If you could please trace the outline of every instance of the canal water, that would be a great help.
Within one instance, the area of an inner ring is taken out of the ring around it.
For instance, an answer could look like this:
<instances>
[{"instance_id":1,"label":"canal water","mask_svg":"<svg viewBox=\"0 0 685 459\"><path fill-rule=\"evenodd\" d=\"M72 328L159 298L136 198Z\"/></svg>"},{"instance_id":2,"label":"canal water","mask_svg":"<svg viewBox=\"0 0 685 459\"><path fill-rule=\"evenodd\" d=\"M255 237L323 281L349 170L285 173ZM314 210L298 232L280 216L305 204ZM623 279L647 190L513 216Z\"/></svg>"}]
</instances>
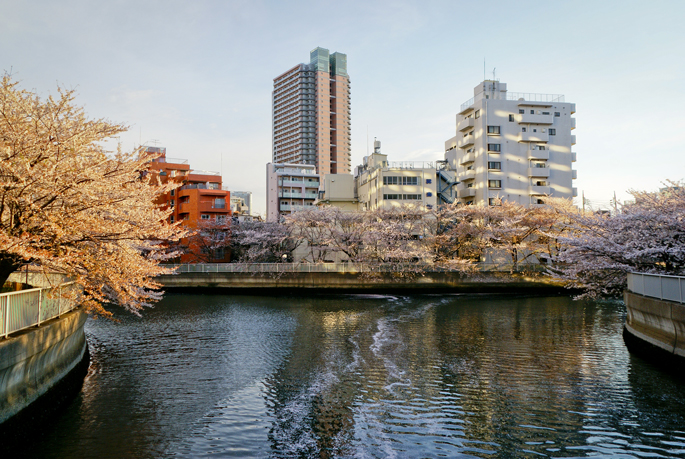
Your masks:
<instances>
[{"instance_id":1,"label":"canal water","mask_svg":"<svg viewBox=\"0 0 685 459\"><path fill-rule=\"evenodd\" d=\"M89 320L86 329L92 356L91 367L80 395L23 448L27 457L58 458L338 457L342 458L489 457L685 457L685 383L628 354L621 337L625 311L621 302L578 302L566 297L523 297L490 295L270 297L171 294L141 318L117 311L117 321Z\"/></svg>"}]
</instances>

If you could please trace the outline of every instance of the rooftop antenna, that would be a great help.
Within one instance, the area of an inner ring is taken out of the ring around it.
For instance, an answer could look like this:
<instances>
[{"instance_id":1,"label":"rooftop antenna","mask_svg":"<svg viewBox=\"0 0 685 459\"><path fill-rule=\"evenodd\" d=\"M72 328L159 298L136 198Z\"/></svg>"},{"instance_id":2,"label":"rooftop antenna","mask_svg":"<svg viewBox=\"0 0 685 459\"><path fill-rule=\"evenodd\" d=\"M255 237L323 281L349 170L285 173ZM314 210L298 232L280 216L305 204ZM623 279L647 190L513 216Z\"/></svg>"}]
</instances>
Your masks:
<instances>
[{"instance_id":1,"label":"rooftop antenna","mask_svg":"<svg viewBox=\"0 0 685 459\"><path fill-rule=\"evenodd\" d=\"M484 76L483 78L485 82L486 79L486 67L485 56L484 59Z\"/></svg>"},{"instance_id":2,"label":"rooftop antenna","mask_svg":"<svg viewBox=\"0 0 685 459\"><path fill-rule=\"evenodd\" d=\"M493 81L496 81L496 68L493 68Z\"/></svg>"},{"instance_id":3,"label":"rooftop antenna","mask_svg":"<svg viewBox=\"0 0 685 459\"><path fill-rule=\"evenodd\" d=\"M368 124L367 127L367 157L369 154L369 137Z\"/></svg>"}]
</instances>

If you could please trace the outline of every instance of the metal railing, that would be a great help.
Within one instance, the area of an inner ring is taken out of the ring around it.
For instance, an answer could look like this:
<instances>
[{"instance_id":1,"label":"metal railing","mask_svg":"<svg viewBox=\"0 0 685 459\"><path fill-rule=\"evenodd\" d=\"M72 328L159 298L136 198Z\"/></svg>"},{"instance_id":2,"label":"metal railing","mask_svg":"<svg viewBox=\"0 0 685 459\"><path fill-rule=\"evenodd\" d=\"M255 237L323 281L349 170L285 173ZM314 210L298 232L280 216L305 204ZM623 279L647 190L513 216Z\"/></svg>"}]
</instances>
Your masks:
<instances>
[{"instance_id":1,"label":"metal railing","mask_svg":"<svg viewBox=\"0 0 685 459\"><path fill-rule=\"evenodd\" d=\"M685 277L655 274L633 273L627 274L628 290L634 293L645 296L681 303L685 303Z\"/></svg>"},{"instance_id":2,"label":"metal railing","mask_svg":"<svg viewBox=\"0 0 685 459\"><path fill-rule=\"evenodd\" d=\"M76 288L74 281L52 288L37 288L0 294L0 332L5 339L10 334L34 326L38 326L43 322L57 317L76 308L77 304L74 300L64 297L66 290Z\"/></svg>"},{"instance_id":3,"label":"metal railing","mask_svg":"<svg viewBox=\"0 0 685 459\"><path fill-rule=\"evenodd\" d=\"M214 263L200 263L196 264L177 264L169 266L176 269L176 274L191 273L368 273L391 272L453 272L453 270L436 266L427 266L414 263ZM544 272L548 266L536 263L519 263L515 269L511 263L491 263L479 262L474 264L478 271L485 272L537 271Z\"/></svg>"}]
</instances>

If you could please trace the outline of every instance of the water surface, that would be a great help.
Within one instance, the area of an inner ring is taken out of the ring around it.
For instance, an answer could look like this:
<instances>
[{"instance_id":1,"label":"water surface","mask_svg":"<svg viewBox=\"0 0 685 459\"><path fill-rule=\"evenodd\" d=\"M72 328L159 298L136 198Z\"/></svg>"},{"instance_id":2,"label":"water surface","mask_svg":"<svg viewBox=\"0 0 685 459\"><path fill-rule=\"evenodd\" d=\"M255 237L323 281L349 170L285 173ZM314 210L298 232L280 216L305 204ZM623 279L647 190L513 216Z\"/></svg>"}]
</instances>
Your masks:
<instances>
[{"instance_id":1,"label":"water surface","mask_svg":"<svg viewBox=\"0 0 685 459\"><path fill-rule=\"evenodd\" d=\"M141 318L118 312L119 321L89 320L86 329L93 361L81 394L25 451L29 456L62 458L329 457L375 458L380 457L685 457L685 384L628 354L621 337L625 309L620 302L575 302L566 297L524 297L485 295L290 297L283 298L170 294Z\"/></svg>"}]
</instances>

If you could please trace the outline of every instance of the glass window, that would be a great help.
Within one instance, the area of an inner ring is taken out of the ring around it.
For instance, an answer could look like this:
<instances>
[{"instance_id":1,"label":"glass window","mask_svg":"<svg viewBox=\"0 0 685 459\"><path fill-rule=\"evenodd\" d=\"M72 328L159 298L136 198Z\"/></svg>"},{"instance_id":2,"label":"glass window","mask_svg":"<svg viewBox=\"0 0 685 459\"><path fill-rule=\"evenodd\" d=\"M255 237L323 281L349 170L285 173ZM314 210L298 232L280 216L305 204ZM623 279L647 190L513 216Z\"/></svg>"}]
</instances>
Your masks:
<instances>
[{"instance_id":1,"label":"glass window","mask_svg":"<svg viewBox=\"0 0 685 459\"><path fill-rule=\"evenodd\" d=\"M549 131L549 135L556 135L556 129L554 128L550 128Z\"/></svg>"},{"instance_id":2,"label":"glass window","mask_svg":"<svg viewBox=\"0 0 685 459\"><path fill-rule=\"evenodd\" d=\"M493 170L501 170L501 162L488 162L488 169Z\"/></svg>"},{"instance_id":3,"label":"glass window","mask_svg":"<svg viewBox=\"0 0 685 459\"><path fill-rule=\"evenodd\" d=\"M511 114L509 116L509 122L514 122L514 116L515 115Z\"/></svg>"},{"instance_id":4,"label":"glass window","mask_svg":"<svg viewBox=\"0 0 685 459\"><path fill-rule=\"evenodd\" d=\"M501 199L497 198L489 198L489 200L488 202L490 206L497 206L501 205Z\"/></svg>"},{"instance_id":5,"label":"glass window","mask_svg":"<svg viewBox=\"0 0 685 459\"><path fill-rule=\"evenodd\" d=\"M501 145L499 144L488 144L487 143L488 151L499 152L501 151Z\"/></svg>"},{"instance_id":6,"label":"glass window","mask_svg":"<svg viewBox=\"0 0 685 459\"><path fill-rule=\"evenodd\" d=\"M480 110L476 110L475 113L474 118L477 119L480 117Z\"/></svg>"},{"instance_id":7,"label":"glass window","mask_svg":"<svg viewBox=\"0 0 685 459\"><path fill-rule=\"evenodd\" d=\"M560 117L560 112L555 112L554 115L556 117Z\"/></svg>"},{"instance_id":8,"label":"glass window","mask_svg":"<svg viewBox=\"0 0 685 459\"><path fill-rule=\"evenodd\" d=\"M525 112L525 110L523 109L519 109L519 114L524 114Z\"/></svg>"},{"instance_id":9,"label":"glass window","mask_svg":"<svg viewBox=\"0 0 685 459\"><path fill-rule=\"evenodd\" d=\"M530 110L530 114L535 114L535 110Z\"/></svg>"},{"instance_id":10,"label":"glass window","mask_svg":"<svg viewBox=\"0 0 685 459\"><path fill-rule=\"evenodd\" d=\"M210 219L210 215L208 214L201 214L201 219L204 220L208 220Z\"/></svg>"},{"instance_id":11,"label":"glass window","mask_svg":"<svg viewBox=\"0 0 685 459\"><path fill-rule=\"evenodd\" d=\"M488 187L491 188L501 188L501 180L488 180Z\"/></svg>"},{"instance_id":12,"label":"glass window","mask_svg":"<svg viewBox=\"0 0 685 459\"><path fill-rule=\"evenodd\" d=\"M500 134L500 126L487 126L487 133L490 134Z\"/></svg>"}]
</instances>

